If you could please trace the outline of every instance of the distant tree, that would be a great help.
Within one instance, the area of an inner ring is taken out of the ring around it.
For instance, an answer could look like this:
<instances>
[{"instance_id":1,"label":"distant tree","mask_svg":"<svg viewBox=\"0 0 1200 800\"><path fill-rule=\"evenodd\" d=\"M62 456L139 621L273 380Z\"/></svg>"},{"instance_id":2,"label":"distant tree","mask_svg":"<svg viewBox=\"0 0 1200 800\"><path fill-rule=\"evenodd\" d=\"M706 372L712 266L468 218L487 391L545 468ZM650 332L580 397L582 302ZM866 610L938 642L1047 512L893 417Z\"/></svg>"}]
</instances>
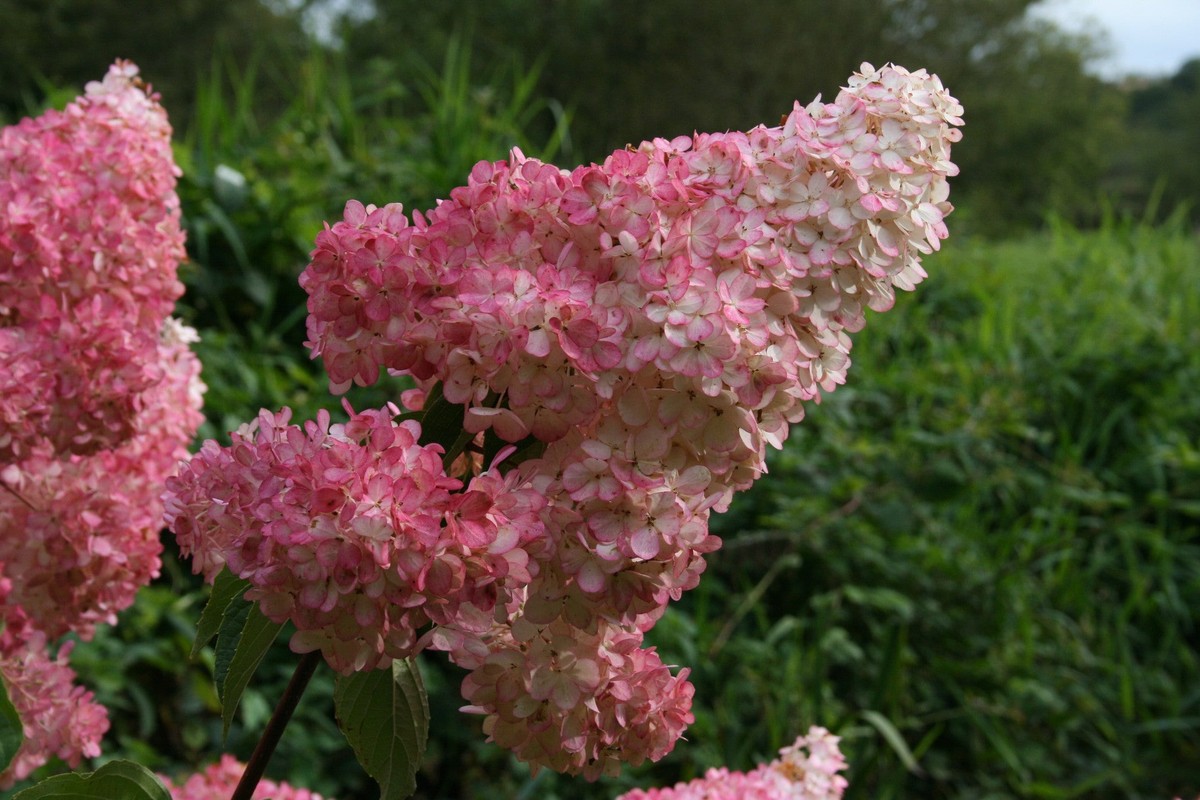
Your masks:
<instances>
[{"instance_id":1,"label":"distant tree","mask_svg":"<svg viewBox=\"0 0 1200 800\"><path fill-rule=\"evenodd\" d=\"M1157 203L1159 213L1169 213L1181 205L1186 205L1193 220L1200 221L1200 160L1195 156L1200 150L1200 57L1187 61L1174 76L1129 86L1128 137L1109 176L1109 183L1123 207L1135 213L1143 213L1151 202Z\"/></svg>"},{"instance_id":2,"label":"distant tree","mask_svg":"<svg viewBox=\"0 0 1200 800\"><path fill-rule=\"evenodd\" d=\"M252 0L0 0L0 27L3 31L5 53L0 60L0 113L11 120L36 109L46 87L71 87L75 93L83 84L103 73L116 57L133 60L141 67L144 78L158 90L177 127L189 117L197 76L208 73L216 59L229 59L243 67L256 55L278 61L280 54L301 52L307 45L298 14L282 7L272 9Z\"/></svg>"},{"instance_id":3,"label":"distant tree","mask_svg":"<svg viewBox=\"0 0 1200 800\"><path fill-rule=\"evenodd\" d=\"M1095 222L1101 214L1101 183L1123 134L1124 99L1118 89L1090 73L1086 68L1099 54L1097 43L1086 36L1068 34L1046 21L1024 16L998 20L988 28L956 32L959 39L934 35L930 41L954 41L954 47L930 53L928 41L914 36L897 45L909 51L897 57L922 64L941 75L967 110L964 140L954 153L961 172L956 184L959 200L971 211L973 228L989 233L1002 233L1013 227L1039 223L1049 211L1081 224ZM945 0L946 4L969 6L976 4Z\"/></svg>"}]
</instances>

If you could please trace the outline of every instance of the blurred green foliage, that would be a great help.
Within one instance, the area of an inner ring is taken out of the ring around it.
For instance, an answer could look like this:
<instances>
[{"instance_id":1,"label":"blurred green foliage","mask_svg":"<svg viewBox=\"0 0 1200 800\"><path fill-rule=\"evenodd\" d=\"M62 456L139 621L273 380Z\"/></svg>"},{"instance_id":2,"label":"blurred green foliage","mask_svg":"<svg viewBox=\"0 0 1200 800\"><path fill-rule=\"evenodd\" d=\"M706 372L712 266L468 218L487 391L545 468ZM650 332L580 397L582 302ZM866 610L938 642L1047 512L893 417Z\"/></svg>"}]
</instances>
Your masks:
<instances>
[{"instance_id":1,"label":"blurred green foliage","mask_svg":"<svg viewBox=\"0 0 1200 800\"><path fill-rule=\"evenodd\" d=\"M1162 797L1192 791L1200 781L1200 490L1199 337L1191 320L1200 318L1200 244L1177 220L1162 229L1110 218L1098 232L1082 233L1060 223L1043 235L997 244L961 241L928 261L932 278L893 312L871 322L856 341L852 378L800 425L766 477L719 524L731 537L694 597L682 605L699 658L698 695L720 698L696 735L718 749L709 759L744 763L780 744L792 719L816 719L847 734L853 797ZM913 771L869 710L891 721L920 765ZM740 598L756 599L741 615Z\"/></svg>"},{"instance_id":2,"label":"blurred green foliage","mask_svg":"<svg viewBox=\"0 0 1200 800\"><path fill-rule=\"evenodd\" d=\"M1185 63L1176 74L1165 79L1132 82L1129 88L1129 111L1121 145L1114 158L1114 164L1105 181L1106 189L1125 207L1138 207L1153 202L1165 209L1187 207L1192 222L1200 221L1200 162L1195 156L1200 150L1200 56Z\"/></svg>"},{"instance_id":3,"label":"blurred green foliage","mask_svg":"<svg viewBox=\"0 0 1200 800\"><path fill-rule=\"evenodd\" d=\"M954 151L963 175L955 182L956 202L972 205L971 227L993 234L1038 224L1049 208L1082 222L1095 222L1096 184L1105 172L1123 119L1124 96L1085 70L1098 49L1094 41L1071 35L1026 15L1038 0L882 0L763 0L747 5L718 0L577 0L466 0L443 4L411 0L375 0L376 16L344 25L345 52L356 73L374 64L435 57L456 32L469 31L477 52L475 63L480 81L511 60L545 59L540 90L575 109L578 139L586 159L598 160L627 143L700 131L740 129L777 121L798 100L805 104L819 93L830 101L863 60L934 71L967 109L964 141ZM396 55L396 41L408 42L406 54Z\"/></svg>"},{"instance_id":4,"label":"blurred green foliage","mask_svg":"<svg viewBox=\"0 0 1200 800\"><path fill-rule=\"evenodd\" d=\"M1200 361L1200 245L1180 212L1163 225L1131 218L1133 204L1158 220L1198 186L1184 183L1195 70L1123 94L1083 74L1087 45L1024 22L1025 2L982 4L953 0L827 4L822 12L731 15L702 2L683 25L658 5L504 1L493 6L413 7L403 26L348 29L341 54L291 42L300 20L275 13L283 44L267 29L253 46L231 33L218 48L191 51L193 104L170 92L190 259L181 314L201 330L208 419L201 436L221 438L260 409L291 405L300 419L337 404L303 346L305 307L296 281L323 221L338 218L347 199L425 209L463 180L474 160L503 158L511 146L567 164L646 136L769 122L795 98L833 92L861 58L930 66L967 104L966 138L955 154L967 203L950 221L949 247L929 259L930 281L857 336L850 382L810 412L762 481L713 525L726 541L700 586L667 614L653 634L669 662L692 668L698 721L664 762L595 785L529 770L483 742L477 720L458 714L460 673L436 654L423 658L433 731L418 798L611 798L624 788L692 778L711 765L747 769L815 723L845 735L854 797L1171 797L1200 787ZM210 650L194 665L186 657L205 591L167 542L163 575L113 627L77 647L72 663L113 714L105 757L125 756L172 774L210 761L222 748ZM332 682L324 669L310 688L268 773L345 800L373 795L332 721ZM295 658L279 643L243 699L227 748L244 760L289 676ZM0 0L0 18L39 32L33 5ZM1119 179L1109 177L1120 211L1095 200L1106 158L1116 155ZM357 406L376 405L395 395L395 383L350 395ZM99 75L114 51L79 77L41 73L74 84ZM707 60L717 65L687 87L680 77ZM1044 230L984 239L1042 218ZM130 51L156 86L165 84L146 57ZM872 47L852 44L851 31L876 31ZM735 45L719 46L703 22L720 27ZM1124 125L1123 104L1133 103L1137 125ZM1153 195L1153 171L1172 173ZM871 8L899 16L869 23ZM782 56L766 30L791 46ZM410 6L379 2L385 15ZM670 118L665 93L679 95Z\"/></svg>"},{"instance_id":5,"label":"blurred green foliage","mask_svg":"<svg viewBox=\"0 0 1200 800\"><path fill-rule=\"evenodd\" d=\"M310 46L297 15L274 12L262 3L233 0L174 0L168 4L157 0L0 0L0 25L4 33L4 53L0 61L0 115L12 116L36 108L47 89L69 87L75 89L101 77L115 58L133 59L162 96L177 127L190 121L193 87L207 70L211 53L224 52L243 58L252 53L269 54L274 61L289 65ZM262 94L258 99L276 110L286 103L283 94Z\"/></svg>"}]
</instances>

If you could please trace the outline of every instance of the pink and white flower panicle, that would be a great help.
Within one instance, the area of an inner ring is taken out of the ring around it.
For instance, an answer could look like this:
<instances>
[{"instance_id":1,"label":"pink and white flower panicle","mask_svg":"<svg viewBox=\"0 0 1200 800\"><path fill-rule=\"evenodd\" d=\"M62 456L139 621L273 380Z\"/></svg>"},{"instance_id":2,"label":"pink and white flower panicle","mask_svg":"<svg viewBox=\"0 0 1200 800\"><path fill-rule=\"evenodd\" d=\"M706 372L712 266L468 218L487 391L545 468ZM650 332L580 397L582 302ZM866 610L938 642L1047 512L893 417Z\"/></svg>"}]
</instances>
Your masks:
<instances>
[{"instance_id":1,"label":"pink and white flower panicle","mask_svg":"<svg viewBox=\"0 0 1200 800\"><path fill-rule=\"evenodd\" d=\"M309 294L308 345L325 363L334 392L375 382L382 369L416 378L420 387L403 398L413 412L435 395L443 427L475 438L448 474L438 470L439 443L412 422L391 422L392 410L352 415L351 426L379 433L353 434L319 422L302 430L268 414L228 451L208 446L173 488L172 517L181 542L208 575L225 563L246 578L266 614L298 621L297 649L320 647L339 670L380 663L428 644L472 671L462 689L490 735L533 764L595 776L620 762L662 757L690 719L686 671L675 678L641 639L670 601L698 583L706 554L720 546L707 521L764 472L767 447L780 447L806 406L845 381L852 333L863 327L866 309L884 310L926 276L919 261L947 236L949 153L963 111L934 75L866 64L832 103L797 104L779 126L646 142L569 172L514 152L508 161L476 164L465 184L426 214L348 202L344 219L321 232L300 283ZM464 491L488 521L461 537L453 519ZM502 451L508 442L520 455L485 464L479 453ZM424 518L404 504L418 495Z\"/></svg>"},{"instance_id":2,"label":"pink and white flower panicle","mask_svg":"<svg viewBox=\"0 0 1200 800\"><path fill-rule=\"evenodd\" d=\"M136 78L137 68L127 62L117 62L102 81L88 84L87 93L60 111L51 111L0 131L0 360L0 464L26 457L31 450L47 442L57 454L87 454L118 445L131 437L139 407L137 396L165 378L159 359L159 333L183 290L175 272L185 253L175 184L179 171L173 160L166 112Z\"/></svg>"},{"instance_id":3,"label":"pink and white flower panicle","mask_svg":"<svg viewBox=\"0 0 1200 800\"><path fill-rule=\"evenodd\" d=\"M201 422L200 364L188 348L196 333L169 317L182 288L175 273L184 253L167 114L136 77L136 66L118 61L102 81L89 84L86 94L66 107L0 130L0 269L0 569L13 583L10 603L19 605L50 638L70 630L88 636L95 624L109 622L158 571L162 517L161 490Z\"/></svg>"},{"instance_id":4,"label":"pink and white flower panicle","mask_svg":"<svg viewBox=\"0 0 1200 800\"><path fill-rule=\"evenodd\" d=\"M89 637L97 624L109 623L159 571L162 490L202 421L200 365L188 347L196 333L169 317L182 288L176 274L184 249L167 115L127 62L117 62L101 82L89 84L86 94L66 107L0 130L0 580L3 584L0 671L25 726L26 742L2 781L12 783L56 754L74 764L81 755L95 755L108 721L84 690L72 687L65 646L50 660L46 643L70 631Z\"/></svg>"}]
</instances>

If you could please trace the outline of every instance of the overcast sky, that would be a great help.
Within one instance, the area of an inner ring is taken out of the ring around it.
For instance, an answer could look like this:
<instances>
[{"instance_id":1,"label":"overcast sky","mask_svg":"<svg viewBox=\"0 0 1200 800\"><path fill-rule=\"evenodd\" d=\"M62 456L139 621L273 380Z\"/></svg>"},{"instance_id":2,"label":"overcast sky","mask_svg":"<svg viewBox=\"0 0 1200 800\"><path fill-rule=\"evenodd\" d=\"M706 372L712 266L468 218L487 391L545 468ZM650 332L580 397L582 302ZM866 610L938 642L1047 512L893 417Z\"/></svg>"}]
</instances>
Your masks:
<instances>
[{"instance_id":1,"label":"overcast sky","mask_svg":"<svg viewBox=\"0 0 1200 800\"><path fill-rule=\"evenodd\" d=\"M1116 77L1127 74L1158 75L1172 74L1191 57L1200 57L1200 0L1044 0L1037 12L1050 18L1069 30L1078 30L1089 24L1098 25L1108 32L1113 56L1098 66L1105 77Z\"/></svg>"}]
</instances>

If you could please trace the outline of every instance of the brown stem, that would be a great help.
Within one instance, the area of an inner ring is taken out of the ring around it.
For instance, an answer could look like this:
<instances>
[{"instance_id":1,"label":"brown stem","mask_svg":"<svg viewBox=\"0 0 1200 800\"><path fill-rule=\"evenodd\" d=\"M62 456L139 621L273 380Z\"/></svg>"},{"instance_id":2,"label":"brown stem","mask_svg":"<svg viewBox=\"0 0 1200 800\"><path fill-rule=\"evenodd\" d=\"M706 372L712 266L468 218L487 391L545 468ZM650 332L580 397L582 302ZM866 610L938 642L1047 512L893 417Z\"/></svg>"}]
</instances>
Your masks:
<instances>
[{"instance_id":1,"label":"brown stem","mask_svg":"<svg viewBox=\"0 0 1200 800\"><path fill-rule=\"evenodd\" d=\"M4 481L0 479L0 486L7 490L21 502L34 511L39 511L36 507L14 488L10 486Z\"/></svg>"},{"instance_id":2,"label":"brown stem","mask_svg":"<svg viewBox=\"0 0 1200 800\"><path fill-rule=\"evenodd\" d=\"M321 652L317 650L306 654L300 660L295 671L261 737L230 800L250 800L283 733L305 689L321 660Z\"/></svg>"}]
</instances>

